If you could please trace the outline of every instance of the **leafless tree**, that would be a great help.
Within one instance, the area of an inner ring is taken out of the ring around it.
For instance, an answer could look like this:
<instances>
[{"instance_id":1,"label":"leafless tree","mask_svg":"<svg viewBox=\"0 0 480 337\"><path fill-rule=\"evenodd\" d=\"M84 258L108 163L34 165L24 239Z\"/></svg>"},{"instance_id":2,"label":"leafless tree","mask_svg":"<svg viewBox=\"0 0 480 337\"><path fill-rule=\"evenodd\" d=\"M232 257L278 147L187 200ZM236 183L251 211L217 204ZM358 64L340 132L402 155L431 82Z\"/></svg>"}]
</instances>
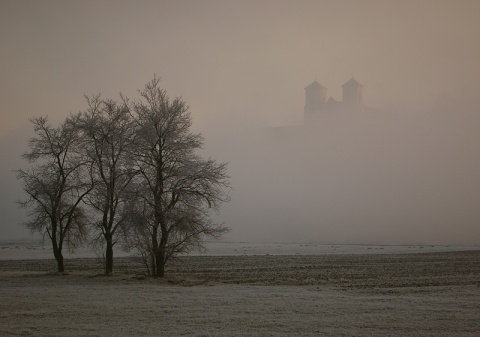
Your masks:
<instances>
[{"instance_id":1,"label":"leafless tree","mask_svg":"<svg viewBox=\"0 0 480 337\"><path fill-rule=\"evenodd\" d=\"M88 109L84 112L79 114L77 126L82 132L85 155L93 163L92 178L95 183L93 190L86 198L87 203L93 210L97 217L91 220L95 228L100 234L105 244L105 274L111 274L113 270L113 249L118 240L117 235L119 228L125 224L123 208L126 202L131 195L128 190L131 181L134 176L133 161L130 156L135 139L135 129L128 105L128 101L124 98L119 102L112 100L104 100L97 96L87 97Z\"/></svg>"},{"instance_id":2,"label":"leafless tree","mask_svg":"<svg viewBox=\"0 0 480 337\"><path fill-rule=\"evenodd\" d=\"M165 272L165 264L172 257L200 245L206 236L218 237L228 229L223 226L210 220L209 209L217 210L221 203L228 200L228 193L229 186L226 163L218 163L212 159L203 159L195 153L203 146L203 137L190 131L192 123L188 108L181 98L170 99L165 90L160 88L158 78L154 77L140 92L142 99L133 103L134 118L137 124L137 143L135 151L135 158L140 177L136 183L138 196L129 213L136 224L133 228L135 233L129 239L138 238L137 243L144 248L148 246L151 272L156 277L163 277ZM141 244L142 238L148 238L149 242Z\"/></svg>"},{"instance_id":3,"label":"leafless tree","mask_svg":"<svg viewBox=\"0 0 480 337\"><path fill-rule=\"evenodd\" d=\"M28 219L24 224L33 232L38 232L49 237L51 241L54 255L57 262L58 272L64 272L64 260L62 250L66 243L68 248L73 249L84 240L87 234L86 223L87 218L82 203L85 197L91 190L93 185L89 173L91 166L80 154L78 130L66 121L58 127L51 126L46 117L38 117L31 120L34 128L35 136L29 140L29 151L23 154L23 158L33 166L26 170L21 169L17 170L17 179L21 181L22 187L28 196L25 200L19 201L20 206L28 209Z\"/></svg>"}]
</instances>

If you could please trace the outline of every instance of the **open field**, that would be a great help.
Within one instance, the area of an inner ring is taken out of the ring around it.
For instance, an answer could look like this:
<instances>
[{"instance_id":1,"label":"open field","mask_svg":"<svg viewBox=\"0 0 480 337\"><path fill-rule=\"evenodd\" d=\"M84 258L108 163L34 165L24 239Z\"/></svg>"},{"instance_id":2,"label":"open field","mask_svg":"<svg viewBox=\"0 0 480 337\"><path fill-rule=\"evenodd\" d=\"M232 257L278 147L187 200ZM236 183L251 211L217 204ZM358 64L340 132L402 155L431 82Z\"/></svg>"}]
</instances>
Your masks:
<instances>
[{"instance_id":1,"label":"open field","mask_svg":"<svg viewBox=\"0 0 480 337\"><path fill-rule=\"evenodd\" d=\"M181 258L168 268L167 278L160 280L143 276L144 268L138 260L125 257L116 260L117 274L109 277L101 276L102 267L99 259L69 259L65 267L70 271L64 275L56 274L54 260L0 260L0 336L51 336L407 336L480 336L480 250L463 251L413 254L267 255L239 256L190 256Z\"/></svg>"}]
</instances>

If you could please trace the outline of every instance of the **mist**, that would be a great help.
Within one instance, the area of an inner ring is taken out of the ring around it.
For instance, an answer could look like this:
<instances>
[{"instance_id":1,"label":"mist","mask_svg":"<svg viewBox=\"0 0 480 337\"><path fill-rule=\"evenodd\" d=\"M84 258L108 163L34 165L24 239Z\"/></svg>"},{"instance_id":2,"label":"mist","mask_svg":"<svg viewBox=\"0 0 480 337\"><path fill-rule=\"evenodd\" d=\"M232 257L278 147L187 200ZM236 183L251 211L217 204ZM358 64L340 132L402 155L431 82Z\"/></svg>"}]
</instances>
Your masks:
<instances>
[{"instance_id":1,"label":"mist","mask_svg":"<svg viewBox=\"0 0 480 337\"><path fill-rule=\"evenodd\" d=\"M234 202L224 207L223 219L234 226L236 234L240 239L266 241L270 240L302 242L386 244L479 244L480 159L478 155L480 117L476 108L445 104L418 111L382 110L371 110L360 112L344 112L321 116L317 124L258 129L236 134L217 142L216 151L230 161L232 180L235 188L232 194Z\"/></svg>"},{"instance_id":2,"label":"mist","mask_svg":"<svg viewBox=\"0 0 480 337\"><path fill-rule=\"evenodd\" d=\"M480 117L478 93L480 89L480 27L477 16L480 6L478 1L250 1L111 1L83 2L0 1L0 43L2 47L0 90L0 188L0 238L16 238L30 235L21 225L26 213L14 203L23 196L13 171L25 164L20 158L32 133L28 118L47 114L53 123L61 122L70 113L87 108L82 94L101 93L103 97L116 98L120 92L133 99L137 98L137 91L156 74L162 78L162 85L172 97L181 95L190 107L194 131L204 134L205 144L202 154L228 163L232 184L231 201L214 217L232 229L224 239L238 241L402 244L480 244ZM341 85L353 77L364 85L362 111L320 115L316 124L304 123L304 88L316 79L327 88L327 98L342 99Z\"/></svg>"}]
</instances>

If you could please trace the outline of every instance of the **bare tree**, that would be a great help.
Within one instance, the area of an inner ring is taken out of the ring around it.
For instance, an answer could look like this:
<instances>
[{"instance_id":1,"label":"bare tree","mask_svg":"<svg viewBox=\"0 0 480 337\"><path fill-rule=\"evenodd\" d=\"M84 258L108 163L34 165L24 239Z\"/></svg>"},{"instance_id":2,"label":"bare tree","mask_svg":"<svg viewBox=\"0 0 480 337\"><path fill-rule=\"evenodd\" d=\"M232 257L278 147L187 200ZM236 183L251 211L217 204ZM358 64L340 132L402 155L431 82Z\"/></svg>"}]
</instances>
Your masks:
<instances>
[{"instance_id":1,"label":"bare tree","mask_svg":"<svg viewBox=\"0 0 480 337\"><path fill-rule=\"evenodd\" d=\"M86 195L91 191L93 185L89 177L90 166L79 153L79 136L77 130L70 123L66 122L57 127L51 127L46 117L38 117L31 120L36 136L29 140L29 151L22 155L33 166L27 170L17 169L17 179L21 181L23 190L27 193L28 197L19 203L22 207L29 208L28 219L25 224L32 232L38 232L49 237L51 241L54 255L57 262L58 272L64 272L64 260L62 250L66 243L68 248L73 249L84 240L87 234L86 223L87 218L81 204Z\"/></svg>"},{"instance_id":2,"label":"bare tree","mask_svg":"<svg viewBox=\"0 0 480 337\"><path fill-rule=\"evenodd\" d=\"M99 96L86 97L89 108L78 116L78 127L82 132L85 155L93 162L92 178L95 182L94 190L86 197L87 202L98 216L93 222L95 227L101 234L105 243L105 274L111 274L113 270L113 248L117 241L118 229L125 224L123 208L130 195L128 189L131 181L134 176L133 165L130 155L135 139L135 130L128 106L128 101L122 97L121 103L111 100L103 100Z\"/></svg>"},{"instance_id":3,"label":"bare tree","mask_svg":"<svg viewBox=\"0 0 480 337\"><path fill-rule=\"evenodd\" d=\"M138 197L135 203L130 209L136 223L134 227L138 243L147 236L150 241L140 246L149 248L150 265L152 274L157 277L164 277L165 265L168 260L177 254L188 250L201 244L205 236L217 237L227 230L224 226L210 220L208 209L218 210L221 203L228 200L227 191L229 187L226 163L217 163L211 159L204 160L195 153L204 145L202 135L191 133L190 128L192 123L188 108L181 98L170 99L165 90L160 88L158 78L154 77L140 93L143 98L132 105L137 125L137 142L135 157L140 175L137 183Z\"/></svg>"}]
</instances>

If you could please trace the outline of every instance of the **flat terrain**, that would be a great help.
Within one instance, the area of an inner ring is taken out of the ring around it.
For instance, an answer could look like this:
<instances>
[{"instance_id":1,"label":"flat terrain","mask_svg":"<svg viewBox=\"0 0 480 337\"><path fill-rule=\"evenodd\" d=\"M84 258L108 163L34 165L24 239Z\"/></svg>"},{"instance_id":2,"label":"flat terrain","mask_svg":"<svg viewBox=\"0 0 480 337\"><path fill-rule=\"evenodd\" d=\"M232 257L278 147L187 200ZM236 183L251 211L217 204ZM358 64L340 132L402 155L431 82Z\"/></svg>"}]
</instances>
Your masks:
<instances>
[{"instance_id":1,"label":"flat terrain","mask_svg":"<svg viewBox=\"0 0 480 337\"><path fill-rule=\"evenodd\" d=\"M116 260L116 274L110 277L102 276L101 260L95 259L69 259L66 264L68 274L56 274L54 260L0 260L0 336L350 336L480 336L480 250L462 252L399 254L310 255L203 256L184 257L169 266L166 279L152 279L144 275L145 269L140 261L124 257Z\"/></svg>"}]
</instances>

